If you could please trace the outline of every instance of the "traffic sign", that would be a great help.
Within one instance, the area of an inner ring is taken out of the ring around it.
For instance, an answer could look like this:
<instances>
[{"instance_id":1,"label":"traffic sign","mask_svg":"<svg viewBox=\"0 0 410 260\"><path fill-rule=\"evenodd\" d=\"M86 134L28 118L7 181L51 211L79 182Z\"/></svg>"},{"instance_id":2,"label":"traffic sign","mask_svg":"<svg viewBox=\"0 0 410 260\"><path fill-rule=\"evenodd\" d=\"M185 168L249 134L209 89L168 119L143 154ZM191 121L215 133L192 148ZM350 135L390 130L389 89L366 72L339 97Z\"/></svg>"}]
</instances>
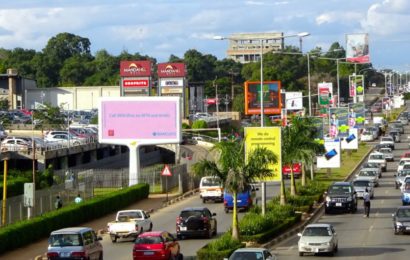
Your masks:
<instances>
[{"instance_id":1,"label":"traffic sign","mask_svg":"<svg viewBox=\"0 0 410 260\"><path fill-rule=\"evenodd\" d=\"M168 165L165 165L161 173L162 176L172 176L172 173Z\"/></svg>"}]
</instances>

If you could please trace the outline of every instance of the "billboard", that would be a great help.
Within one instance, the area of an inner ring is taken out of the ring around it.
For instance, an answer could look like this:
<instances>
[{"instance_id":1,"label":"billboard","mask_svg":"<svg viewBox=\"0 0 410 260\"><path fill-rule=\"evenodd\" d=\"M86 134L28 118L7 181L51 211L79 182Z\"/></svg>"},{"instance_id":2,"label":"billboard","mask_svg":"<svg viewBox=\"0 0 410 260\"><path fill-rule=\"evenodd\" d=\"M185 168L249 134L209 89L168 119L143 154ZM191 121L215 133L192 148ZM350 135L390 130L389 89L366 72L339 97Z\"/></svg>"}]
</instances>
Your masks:
<instances>
[{"instance_id":1,"label":"billboard","mask_svg":"<svg viewBox=\"0 0 410 260\"><path fill-rule=\"evenodd\" d=\"M280 115L281 113L281 94L280 96L281 82L279 81L265 81L263 84L263 115ZM260 82L255 82L245 81L245 114L250 115L261 114L261 86Z\"/></svg>"},{"instance_id":2,"label":"billboard","mask_svg":"<svg viewBox=\"0 0 410 260\"><path fill-rule=\"evenodd\" d=\"M267 180L274 181L280 181L282 173L281 156L281 127L245 127L244 131L245 145L245 157L247 160L247 154L258 146L265 147L274 153L275 153L278 159L278 162L269 166L272 170L272 176L265 179Z\"/></svg>"},{"instance_id":3,"label":"billboard","mask_svg":"<svg viewBox=\"0 0 410 260\"><path fill-rule=\"evenodd\" d=\"M350 128L348 137L342 138L341 143L341 149L344 150L354 150L358 149L358 129L356 128Z\"/></svg>"},{"instance_id":4,"label":"billboard","mask_svg":"<svg viewBox=\"0 0 410 260\"><path fill-rule=\"evenodd\" d=\"M344 107L337 107L333 108L329 108L329 135L331 138L340 137L347 137L348 135L349 126L348 121L348 115L349 109Z\"/></svg>"},{"instance_id":5,"label":"billboard","mask_svg":"<svg viewBox=\"0 0 410 260\"><path fill-rule=\"evenodd\" d=\"M318 101L320 106L327 106L331 105L331 100L333 92L333 84L331 83L324 82L318 84Z\"/></svg>"},{"instance_id":6,"label":"billboard","mask_svg":"<svg viewBox=\"0 0 410 260\"><path fill-rule=\"evenodd\" d=\"M149 88L149 79L147 78L123 78L122 80L122 84L123 88Z\"/></svg>"},{"instance_id":7,"label":"billboard","mask_svg":"<svg viewBox=\"0 0 410 260\"><path fill-rule=\"evenodd\" d=\"M157 65L157 70L158 78L162 78L177 77L182 78L186 76L186 71L185 64L183 63L161 63Z\"/></svg>"},{"instance_id":8,"label":"billboard","mask_svg":"<svg viewBox=\"0 0 410 260\"><path fill-rule=\"evenodd\" d=\"M349 103L348 108L349 106L349 112L348 117L349 127L352 128L364 128L365 122L365 104L363 103Z\"/></svg>"},{"instance_id":9,"label":"billboard","mask_svg":"<svg viewBox=\"0 0 410 260\"><path fill-rule=\"evenodd\" d=\"M144 60L146 61L121 61L120 64L120 76L123 77L149 77L151 76L151 72L152 62L148 60Z\"/></svg>"},{"instance_id":10,"label":"billboard","mask_svg":"<svg viewBox=\"0 0 410 260\"><path fill-rule=\"evenodd\" d=\"M324 144L325 149L325 153L323 155L317 156L317 168L340 168L341 162L340 140L338 139L325 139Z\"/></svg>"},{"instance_id":11,"label":"billboard","mask_svg":"<svg viewBox=\"0 0 410 260\"><path fill-rule=\"evenodd\" d=\"M285 101L286 99L285 108L288 110L302 110L303 108L303 99L302 92L286 92L285 95Z\"/></svg>"},{"instance_id":12,"label":"billboard","mask_svg":"<svg viewBox=\"0 0 410 260\"><path fill-rule=\"evenodd\" d=\"M370 63L369 50L368 34L364 33L361 34L350 34L346 35L346 61L350 62L363 63Z\"/></svg>"},{"instance_id":13,"label":"billboard","mask_svg":"<svg viewBox=\"0 0 410 260\"><path fill-rule=\"evenodd\" d=\"M363 96L364 94L364 76L362 75L350 75L349 78L349 89L350 97Z\"/></svg>"},{"instance_id":14,"label":"billboard","mask_svg":"<svg viewBox=\"0 0 410 260\"><path fill-rule=\"evenodd\" d=\"M323 140L324 138L324 118L322 117L309 117L309 118L312 122L312 124L315 129L314 133L315 133L314 139L317 140Z\"/></svg>"},{"instance_id":15,"label":"billboard","mask_svg":"<svg viewBox=\"0 0 410 260\"><path fill-rule=\"evenodd\" d=\"M143 144L158 144L181 143L181 128L180 101L180 97L106 97L100 99L99 118L99 142L104 143L130 145L131 143L140 145Z\"/></svg>"}]
</instances>

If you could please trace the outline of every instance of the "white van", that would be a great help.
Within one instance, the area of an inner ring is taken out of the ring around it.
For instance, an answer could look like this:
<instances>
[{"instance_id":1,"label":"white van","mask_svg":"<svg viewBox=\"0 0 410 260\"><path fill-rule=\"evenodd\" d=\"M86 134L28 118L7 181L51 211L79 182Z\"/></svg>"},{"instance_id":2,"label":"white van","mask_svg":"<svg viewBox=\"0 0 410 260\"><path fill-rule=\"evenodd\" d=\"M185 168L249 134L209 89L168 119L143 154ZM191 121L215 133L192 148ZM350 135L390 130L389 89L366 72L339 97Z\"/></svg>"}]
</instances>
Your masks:
<instances>
[{"instance_id":1,"label":"white van","mask_svg":"<svg viewBox=\"0 0 410 260\"><path fill-rule=\"evenodd\" d=\"M206 201L211 200L215 202L217 202L215 201L223 202L223 197L224 191L222 182L220 178L215 176L207 176L201 178L199 189L200 189L200 197L203 201L203 203L206 203Z\"/></svg>"}]
</instances>

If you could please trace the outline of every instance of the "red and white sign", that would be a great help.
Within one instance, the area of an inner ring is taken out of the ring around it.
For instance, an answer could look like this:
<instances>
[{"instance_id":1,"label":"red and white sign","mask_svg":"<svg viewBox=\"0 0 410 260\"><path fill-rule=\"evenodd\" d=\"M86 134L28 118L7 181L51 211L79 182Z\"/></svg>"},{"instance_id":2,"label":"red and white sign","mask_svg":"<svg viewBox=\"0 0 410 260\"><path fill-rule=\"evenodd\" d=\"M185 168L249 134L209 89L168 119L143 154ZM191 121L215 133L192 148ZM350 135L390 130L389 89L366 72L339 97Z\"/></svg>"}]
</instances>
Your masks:
<instances>
[{"instance_id":1,"label":"red and white sign","mask_svg":"<svg viewBox=\"0 0 410 260\"><path fill-rule=\"evenodd\" d=\"M147 77L151 76L151 72L152 62L148 60L144 61L121 61L120 64L120 76L123 77Z\"/></svg>"},{"instance_id":2,"label":"red and white sign","mask_svg":"<svg viewBox=\"0 0 410 260\"><path fill-rule=\"evenodd\" d=\"M162 176L172 176L172 173L168 165L165 165L164 168L161 173Z\"/></svg>"},{"instance_id":3,"label":"red and white sign","mask_svg":"<svg viewBox=\"0 0 410 260\"><path fill-rule=\"evenodd\" d=\"M145 79L124 79L123 82L123 87L126 88L130 88L139 87L148 88L149 86L149 80Z\"/></svg>"},{"instance_id":4,"label":"red and white sign","mask_svg":"<svg viewBox=\"0 0 410 260\"><path fill-rule=\"evenodd\" d=\"M301 173L302 164L300 163L297 163L293 164L293 173L296 175L300 175ZM291 170L289 165L285 165L282 167L282 171L283 175L289 175L291 174Z\"/></svg>"},{"instance_id":5,"label":"red and white sign","mask_svg":"<svg viewBox=\"0 0 410 260\"><path fill-rule=\"evenodd\" d=\"M185 64L183 63L161 63L157 65L157 70L158 76L159 78L178 77L185 77L186 73Z\"/></svg>"}]
</instances>

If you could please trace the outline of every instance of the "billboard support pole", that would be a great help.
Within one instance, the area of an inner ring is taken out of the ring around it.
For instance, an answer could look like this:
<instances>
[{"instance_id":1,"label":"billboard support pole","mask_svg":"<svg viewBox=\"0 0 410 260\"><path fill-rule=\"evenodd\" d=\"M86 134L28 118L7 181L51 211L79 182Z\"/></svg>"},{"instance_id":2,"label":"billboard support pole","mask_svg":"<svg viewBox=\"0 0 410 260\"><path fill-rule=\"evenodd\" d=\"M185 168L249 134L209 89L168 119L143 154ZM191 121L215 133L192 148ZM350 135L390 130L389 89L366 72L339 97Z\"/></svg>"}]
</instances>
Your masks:
<instances>
[{"instance_id":1,"label":"billboard support pole","mask_svg":"<svg viewBox=\"0 0 410 260\"><path fill-rule=\"evenodd\" d=\"M138 180L140 168L140 162L139 149L139 145L130 145L128 146L129 150L129 186L136 185L134 184L138 184Z\"/></svg>"}]
</instances>

